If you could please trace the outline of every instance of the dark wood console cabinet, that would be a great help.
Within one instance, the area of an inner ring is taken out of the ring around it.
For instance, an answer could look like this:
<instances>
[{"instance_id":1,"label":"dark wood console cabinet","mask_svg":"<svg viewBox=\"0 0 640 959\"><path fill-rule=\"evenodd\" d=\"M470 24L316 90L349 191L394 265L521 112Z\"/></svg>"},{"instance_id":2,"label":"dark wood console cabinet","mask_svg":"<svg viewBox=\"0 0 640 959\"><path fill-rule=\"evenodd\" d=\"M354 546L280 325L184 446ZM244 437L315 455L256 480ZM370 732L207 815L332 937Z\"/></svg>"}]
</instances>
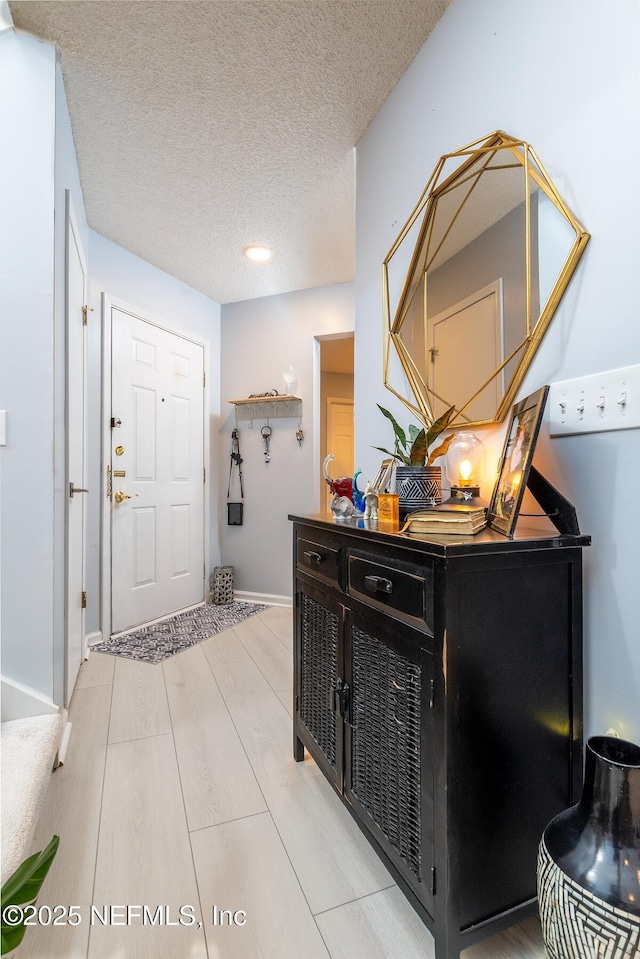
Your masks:
<instances>
[{"instance_id":1,"label":"dark wood console cabinet","mask_svg":"<svg viewBox=\"0 0 640 959\"><path fill-rule=\"evenodd\" d=\"M465 947L533 913L536 907L536 853L542 830L556 813L578 800L582 771L582 548L590 543L589 536L531 534L510 540L488 529L473 537L429 537L387 532L363 521L291 516L294 524L295 620L294 669L294 756L301 761L307 748L435 937L436 959L454 959Z\"/></svg>"}]
</instances>

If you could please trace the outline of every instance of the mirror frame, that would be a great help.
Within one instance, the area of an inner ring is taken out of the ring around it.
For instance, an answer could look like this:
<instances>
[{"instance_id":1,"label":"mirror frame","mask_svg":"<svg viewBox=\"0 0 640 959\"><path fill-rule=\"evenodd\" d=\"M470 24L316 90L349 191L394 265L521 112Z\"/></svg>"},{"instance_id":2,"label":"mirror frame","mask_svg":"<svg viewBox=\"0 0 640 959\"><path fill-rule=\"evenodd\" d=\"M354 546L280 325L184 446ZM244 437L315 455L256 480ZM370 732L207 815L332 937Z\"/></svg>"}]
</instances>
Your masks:
<instances>
[{"instance_id":1,"label":"mirror frame","mask_svg":"<svg viewBox=\"0 0 640 959\"><path fill-rule=\"evenodd\" d=\"M502 421L508 411L583 253L590 236L565 204L532 147L524 141L510 136L502 131L496 131L440 158L417 204L383 262L383 310L386 335L383 349L384 385L428 426L435 420L429 385L401 338L402 325L411 299L407 300L418 265L428 261L430 231L440 196L448 195L455 186L466 181L470 171L482 163L477 179L496 168L488 168L493 158L503 149L509 154L508 164L513 167L515 159L522 166L524 175L527 335L482 386L458 408L451 425L478 426ZM531 257L530 229L531 217L531 193L536 186L547 196L573 229L575 236L568 255L538 318L532 322ZM519 352L521 355L493 418L473 421L462 417L463 412L503 370ZM413 227L422 215L422 220L396 310L392 311L389 288L389 267ZM392 346L398 356L414 398L403 396L391 383L388 376ZM427 339L427 306L425 293L422 306L425 343ZM448 230L458 217L469 194L467 194L453 216ZM420 274L424 282L427 268ZM456 169L448 173L453 162Z\"/></svg>"}]
</instances>

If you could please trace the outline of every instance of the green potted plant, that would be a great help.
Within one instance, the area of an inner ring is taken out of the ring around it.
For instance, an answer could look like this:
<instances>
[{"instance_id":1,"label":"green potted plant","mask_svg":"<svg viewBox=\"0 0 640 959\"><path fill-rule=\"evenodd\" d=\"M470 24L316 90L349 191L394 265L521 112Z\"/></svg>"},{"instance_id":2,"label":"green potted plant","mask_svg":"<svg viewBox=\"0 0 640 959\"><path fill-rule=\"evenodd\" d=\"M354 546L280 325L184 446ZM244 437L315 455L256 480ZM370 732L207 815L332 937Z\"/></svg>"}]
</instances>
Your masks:
<instances>
[{"instance_id":1,"label":"green potted plant","mask_svg":"<svg viewBox=\"0 0 640 959\"><path fill-rule=\"evenodd\" d=\"M391 422L394 432L394 447L393 451L380 447L374 447L396 459L396 490L399 495L399 505L401 516L411 511L440 503L442 498L441 466L433 466L435 460L446 453L455 433L451 435L432 450L433 445L447 427L455 412L455 406L451 407L431 424L425 427L419 427L411 424L406 432L401 428L394 417L388 410L377 404L382 414Z\"/></svg>"},{"instance_id":2,"label":"green potted plant","mask_svg":"<svg viewBox=\"0 0 640 959\"><path fill-rule=\"evenodd\" d=\"M1 939L1 952L3 956L17 948L25 935L25 919L32 915L37 897L58 849L59 837L55 834L45 849L25 859L4 884L1 891L2 920Z\"/></svg>"}]
</instances>

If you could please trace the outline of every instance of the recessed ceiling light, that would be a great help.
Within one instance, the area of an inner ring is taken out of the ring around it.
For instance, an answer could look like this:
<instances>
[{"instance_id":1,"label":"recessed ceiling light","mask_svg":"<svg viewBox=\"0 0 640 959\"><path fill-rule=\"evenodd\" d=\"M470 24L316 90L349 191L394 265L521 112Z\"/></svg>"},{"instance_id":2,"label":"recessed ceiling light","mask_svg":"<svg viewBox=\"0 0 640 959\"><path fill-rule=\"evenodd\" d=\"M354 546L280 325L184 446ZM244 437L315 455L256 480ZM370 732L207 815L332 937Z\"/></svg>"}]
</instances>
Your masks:
<instances>
[{"instance_id":1,"label":"recessed ceiling light","mask_svg":"<svg viewBox=\"0 0 640 959\"><path fill-rule=\"evenodd\" d=\"M249 246L244 249L244 255L251 260L258 262L266 262L271 258L272 254L271 250L263 246Z\"/></svg>"}]
</instances>

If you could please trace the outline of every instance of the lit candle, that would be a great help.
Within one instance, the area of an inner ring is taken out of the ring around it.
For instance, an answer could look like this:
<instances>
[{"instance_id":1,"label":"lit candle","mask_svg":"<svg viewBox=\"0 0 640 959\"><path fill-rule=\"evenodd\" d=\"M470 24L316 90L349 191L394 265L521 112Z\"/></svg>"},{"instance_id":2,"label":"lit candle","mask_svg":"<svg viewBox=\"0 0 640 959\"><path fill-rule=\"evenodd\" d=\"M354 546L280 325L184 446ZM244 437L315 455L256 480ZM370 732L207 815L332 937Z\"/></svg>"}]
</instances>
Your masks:
<instances>
[{"instance_id":1,"label":"lit candle","mask_svg":"<svg viewBox=\"0 0 640 959\"><path fill-rule=\"evenodd\" d=\"M472 464L467 458L461 461L459 468L459 485L462 487L470 486L472 482L472 473L473 469Z\"/></svg>"}]
</instances>

